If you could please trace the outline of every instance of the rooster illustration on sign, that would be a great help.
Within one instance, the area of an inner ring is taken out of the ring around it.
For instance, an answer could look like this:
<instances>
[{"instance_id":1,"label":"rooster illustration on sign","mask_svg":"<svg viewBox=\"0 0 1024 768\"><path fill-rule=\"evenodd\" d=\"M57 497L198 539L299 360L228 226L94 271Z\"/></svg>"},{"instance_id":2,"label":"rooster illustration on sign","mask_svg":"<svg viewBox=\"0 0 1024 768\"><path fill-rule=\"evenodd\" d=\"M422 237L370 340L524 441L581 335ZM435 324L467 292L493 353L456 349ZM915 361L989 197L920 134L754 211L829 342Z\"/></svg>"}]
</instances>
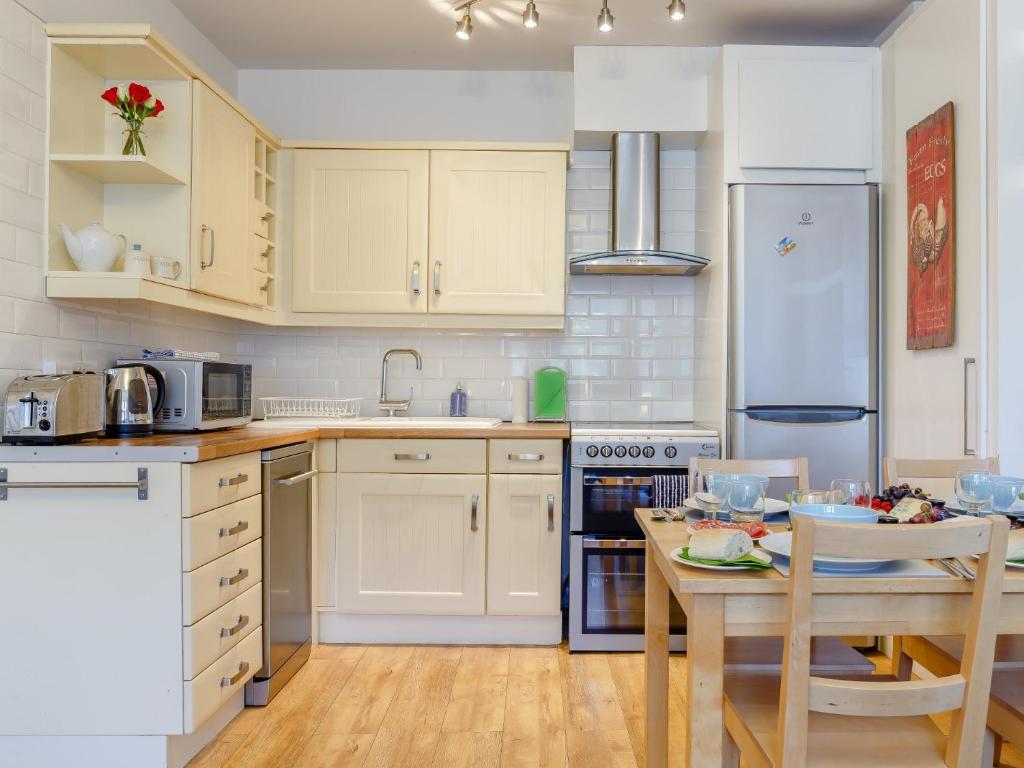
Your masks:
<instances>
[{"instance_id":1,"label":"rooster illustration on sign","mask_svg":"<svg viewBox=\"0 0 1024 768\"><path fill-rule=\"evenodd\" d=\"M911 258L921 274L940 259L949 234L949 228L944 200L940 197L937 203L935 218L932 219L927 205L920 203L916 206L911 216L909 229L910 235Z\"/></svg>"}]
</instances>

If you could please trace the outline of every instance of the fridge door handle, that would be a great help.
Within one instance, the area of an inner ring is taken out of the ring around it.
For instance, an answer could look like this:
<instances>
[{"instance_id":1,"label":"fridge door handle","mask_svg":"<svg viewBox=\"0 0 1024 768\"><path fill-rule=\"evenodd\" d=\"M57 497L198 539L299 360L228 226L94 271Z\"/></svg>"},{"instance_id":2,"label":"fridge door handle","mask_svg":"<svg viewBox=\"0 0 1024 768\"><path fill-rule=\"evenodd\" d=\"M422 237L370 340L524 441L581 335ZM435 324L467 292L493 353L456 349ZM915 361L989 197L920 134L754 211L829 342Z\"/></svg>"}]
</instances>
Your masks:
<instances>
[{"instance_id":1,"label":"fridge door handle","mask_svg":"<svg viewBox=\"0 0 1024 768\"><path fill-rule=\"evenodd\" d=\"M788 407L763 407L759 408L749 408L740 412L752 420L756 421L786 424L833 424L859 421L867 416L868 410L862 407L850 408L810 408Z\"/></svg>"}]
</instances>

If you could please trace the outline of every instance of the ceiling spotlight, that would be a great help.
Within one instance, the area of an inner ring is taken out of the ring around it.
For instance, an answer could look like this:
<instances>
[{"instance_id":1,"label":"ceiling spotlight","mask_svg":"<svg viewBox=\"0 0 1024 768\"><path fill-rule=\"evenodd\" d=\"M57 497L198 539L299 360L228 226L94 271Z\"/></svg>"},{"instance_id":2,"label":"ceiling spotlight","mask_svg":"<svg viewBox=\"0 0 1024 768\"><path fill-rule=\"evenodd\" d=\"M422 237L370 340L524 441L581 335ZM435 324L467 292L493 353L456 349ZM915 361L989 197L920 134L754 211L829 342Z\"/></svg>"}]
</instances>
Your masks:
<instances>
[{"instance_id":1,"label":"ceiling spotlight","mask_svg":"<svg viewBox=\"0 0 1024 768\"><path fill-rule=\"evenodd\" d=\"M667 7L669 14L670 20L675 21L679 21L684 19L686 10L684 0L672 0Z\"/></svg>"},{"instance_id":2,"label":"ceiling spotlight","mask_svg":"<svg viewBox=\"0 0 1024 768\"><path fill-rule=\"evenodd\" d=\"M528 29L532 29L537 27L539 23L539 15L534 0L528 0L526 7L523 13L523 26Z\"/></svg>"},{"instance_id":3,"label":"ceiling spotlight","mask_svg":"<svg viewBox=\"0 0 1024 768\"><path fill-rule=\"evenodd\" d=\"M598 27L599 31L606 33L613 31L614 18L608 8L608 4L607 0L603 0L603 6L598 16Z\"/></svg>"},{"instance_id":4,"label":"ceiling spotlight","mask_svg":"<svg viewBox=\"0 0 1024 768\"><path fill-rule=\"evenodd\" d=\"M473 31L473 27L471 15L472 2L468 2L456 8L456 11L465 9L465 13L456 25L456 37L462 40L469 40Z\"/></svg>"}]
</instances>

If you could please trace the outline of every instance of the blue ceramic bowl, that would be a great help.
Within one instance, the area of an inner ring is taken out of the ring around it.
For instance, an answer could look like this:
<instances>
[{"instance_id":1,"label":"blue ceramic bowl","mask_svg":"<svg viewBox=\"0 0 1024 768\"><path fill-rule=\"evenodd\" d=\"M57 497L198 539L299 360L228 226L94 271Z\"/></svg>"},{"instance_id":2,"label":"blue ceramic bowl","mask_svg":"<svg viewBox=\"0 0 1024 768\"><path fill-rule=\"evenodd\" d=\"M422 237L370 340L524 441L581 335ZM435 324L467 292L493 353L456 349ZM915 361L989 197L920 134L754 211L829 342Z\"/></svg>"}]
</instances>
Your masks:
<instances>
[{"instance_id":1,"label":"blue ceramic bowl","mask_svg":"<svg viewBox=\"0 0 1024 768\"><path fill-rule=\"evenodd\" d=\"M879 517L878 513L868 508L849 505L827 504L797 504L790 509L790 516L802 515L819 519L837 522L856 523L876 523Z\"/></svg>"}]
</instances>

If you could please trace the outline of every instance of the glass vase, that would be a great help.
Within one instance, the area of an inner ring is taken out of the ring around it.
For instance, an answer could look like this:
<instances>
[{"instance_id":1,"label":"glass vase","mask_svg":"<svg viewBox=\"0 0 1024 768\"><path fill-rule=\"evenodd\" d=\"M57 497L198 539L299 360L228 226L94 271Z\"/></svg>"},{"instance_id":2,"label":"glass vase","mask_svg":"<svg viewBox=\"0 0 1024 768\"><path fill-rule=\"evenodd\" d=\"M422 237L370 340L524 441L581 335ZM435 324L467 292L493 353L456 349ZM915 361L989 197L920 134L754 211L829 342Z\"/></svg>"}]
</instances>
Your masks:
<instances>
[{"instance_id":1,"label":"glass vase","mask_svg":"<svg viewBox=\"0 0 1024 768\"><path fill-rule=\"evenodd\" d=\"M125 139L122 151L122 155L129 155L133 156L138 155L145 156L146 152L143 140L142 122L126 121L126 128L123 133Z\"/></svg>"}]
</instances>

